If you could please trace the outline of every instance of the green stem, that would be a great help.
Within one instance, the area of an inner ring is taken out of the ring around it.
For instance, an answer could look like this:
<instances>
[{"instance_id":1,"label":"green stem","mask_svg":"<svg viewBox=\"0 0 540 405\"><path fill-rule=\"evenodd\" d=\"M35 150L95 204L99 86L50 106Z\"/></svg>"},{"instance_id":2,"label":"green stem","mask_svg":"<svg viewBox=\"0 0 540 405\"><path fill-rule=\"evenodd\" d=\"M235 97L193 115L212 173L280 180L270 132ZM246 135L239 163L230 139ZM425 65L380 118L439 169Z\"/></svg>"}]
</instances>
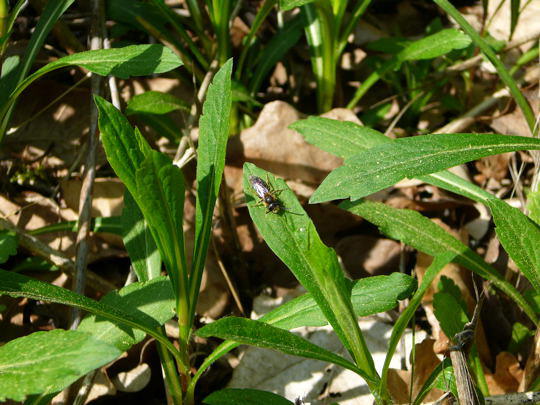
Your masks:
<instances>
[{"instance_id":1,"label":"green stem","mask_svg":"<svg viewBox=\"0 0 540 405\"><path fill-rule=\"evenodd\" d=\"M434 2L452 17L459 25L471 38L493 65L497 71L501 79L505 83L516 102L522 111L533 137L535 133L535 115L528 101L521 92L516 83L494 51L464 18L455 7L446 0L434 0Z\"/></svg>"},{"instance_id":2,"label":"green stem","mask_svg":"<svg viewBox=\"0 0 540 405\"><path fill-rule=\"evenodd\" d=\"M167 393L171 400L174 405L182 405L183 401L183 397L182 388L180 382L180 378L176 369L175 362L173 358L169 352L162 344L158 342L157 346L161 361L165 378ZM163 327L161 332L165 333Z\"/></svg>"},{"instance_id":3,"label":"green stem","mask_svg":"<svg viewBox=\"0 0 540 405\"><path fill-rule=\"evenodd\" d=\"M7 0L0 0L0 38L2 38L7 32L7 23L9 12L8 14L9 6L8 8Z\"/></svg>"},{"instance_id":4,"label":"green stem","mask_svg":"<svg viewBox=\"0 0 540 405\"><path fill-rule=\"evenodd\" d=\"M358 21L365 11L370 4L372 0L361 0L356 4L351 16L340 36L338 40L337 49L337 54L340 55L342 54L347 43L347 39L357 25Z\"/></svg>"}]
</instances>

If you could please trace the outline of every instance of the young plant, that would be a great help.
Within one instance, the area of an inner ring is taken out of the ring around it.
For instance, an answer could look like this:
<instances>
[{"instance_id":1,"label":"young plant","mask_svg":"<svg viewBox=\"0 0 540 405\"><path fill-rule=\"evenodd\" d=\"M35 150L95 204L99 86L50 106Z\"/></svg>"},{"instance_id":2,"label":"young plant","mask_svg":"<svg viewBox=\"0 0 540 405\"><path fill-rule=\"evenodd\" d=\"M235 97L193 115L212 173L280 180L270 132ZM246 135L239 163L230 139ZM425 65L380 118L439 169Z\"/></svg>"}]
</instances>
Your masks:
<instances>
[{"instance_id":1,"label":"young plant","mask_svg":"<svg viewBox=\"0 0 540 405\"><path fill-rule=\"evenodd\" d=\"M436 258L444 257L474 272L491 283L515 302L536 325L539 317L533 306L503 276L469 248L433 222L416 211L391 208L385 204L368 201L361 198L392 185L404 178L416 178L482 203L491 210L500 242L531 284L534 293L540 293L540 258L537 247L540 240L540 230L536 224L520 211L471 183L443 169L481 157L503 152L525 149L540 149L540 141L530 138L492 134L448 134L419 136L393 140L374 130L351 123L315 117L293 123L291 127L301 133L307 141L344 159L344 165L331 173L312 196L311 201L318 202L348 198L352 200L340 203L340 207L362 217L378 226L381 232ZM391 342L395 342L394 333L405 327L407 319L411 318L422 294L437 274L428 270L417 293L394 327ZM396 346L390 345L381 379L381 386L386 385L388 364Z\"/></svg>"},{"instance_id":2,"label":"young plant","mask_svg":"<svg viewBox=\"0 0 540 405\"><path fill-rule=\"evenodd\" d=\"M213 212L223 173L231 107L231 81L232 59L218 72L209 88L200 121L197 174L196 242L191 267L186 262L183 229L183 216L185 188L182 173L166 156L152 149L142 136L113 105L96 95L95 99L99 112L99 128L108 160L127 188L126 207L122 221L126 245L132 257L134 269L141 282L133 284L97 302L62 288L50 285L12 272L0 271L0 293L61 303L79 308L98 317L84 319L77 331L59 331L40 333L17 339L3 346L0 351L0 400L9 399L21 400L30 395L41 395L49 398L88 372L109 362L148 334L157 340L169 393L174 404L193 404L194 399L183 393L180 374L188 386L190 381L189 342L202 274L210 237ZM150 58L157 50L162 53L164 48L160 45L147 47L130 47L106 53L111 59L72 55L43 68L30 77L37 77L54 68L76 62L90 69L102 71L107 59L107 69L122 76L130 72L142 73L146 61L152 60L155 71L163 71L163 60ZM177 315L180 334L177 349L167 337L161 325L175 315ZM58 359L42 379L34 377L52 357ZM161 259L165 264L169 278L159 277ZM78 367L73 367L73 359L77 359ZM124 61L112 64L110 59Z\"/></svg>"}]
</instances>

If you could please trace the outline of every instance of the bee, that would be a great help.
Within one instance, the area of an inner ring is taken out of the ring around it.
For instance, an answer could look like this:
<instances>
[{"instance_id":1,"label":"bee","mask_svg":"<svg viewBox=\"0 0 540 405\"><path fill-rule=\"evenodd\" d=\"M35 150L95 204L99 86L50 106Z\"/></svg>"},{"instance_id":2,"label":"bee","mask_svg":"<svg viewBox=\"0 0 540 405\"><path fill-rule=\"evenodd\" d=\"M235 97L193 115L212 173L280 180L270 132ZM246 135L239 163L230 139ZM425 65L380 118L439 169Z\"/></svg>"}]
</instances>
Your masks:
<instances>
[{"instance_id":1,"label":"bee","mask_svg":"<svg viewBox=\"0 0 540 405\"><path fill-rule=\"evenodd\" d=\"M283 205L276 196L283 190L275 190L259 177L252 175L249 177L249 181L252 187L260 199L259 203L264 204L266 208L266 212L278 213L282 210L286 210Z\"/></svg>"}]
</instances>

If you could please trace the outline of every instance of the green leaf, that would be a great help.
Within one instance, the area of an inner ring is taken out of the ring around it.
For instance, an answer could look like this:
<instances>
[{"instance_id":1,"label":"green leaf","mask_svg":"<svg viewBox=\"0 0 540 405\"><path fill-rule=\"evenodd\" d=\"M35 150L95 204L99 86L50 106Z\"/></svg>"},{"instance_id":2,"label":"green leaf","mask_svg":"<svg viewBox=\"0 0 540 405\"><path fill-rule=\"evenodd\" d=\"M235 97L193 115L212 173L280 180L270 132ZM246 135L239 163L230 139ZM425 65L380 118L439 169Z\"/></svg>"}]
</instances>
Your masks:
<instances>
[{"instance_id":1,"label":"green leaf","mask_svg":"<svg viewBox=\"0 0 540 405\"><path fill-rule=\"evenodd\" d=\"M96 74L104 76L110 75L125 79L134 76L143 76L160 73L167 72L181 66L182 62L175 53L162 45L158 44L153 44L149 45L132 45L121 48L117 48L93 50L81 52L66 56L46 65L29 76L17 86L11 97L16 98L31 83L47 73L64 67L73 66L81 66Z\"/></svg>"},{"instance_id":2,"label":"green leaf","mask_svg":"<svg viewBox=\"0 0 540 405\"><path fill-rule=\"evenodd\" d=\"M159 276L161 272L161 257L148 225L141 212L130 193L126 191L124 197L124 207L121 218L122 222L122 234L124 243L132 264L135 273L139 281L147 281L155 278Z\"/></svg>"},{"instance_id":3,"label":"green leaf","mask_svg":"<svg viewBox=\"0 0 540 405\"><path fill-rule=\"evenodd\" d=\"M235 405L239 404L246 405L258 405L262 404L269 405L294 405L292 402L276 394L265 391L253 389L244 389L226 388L212 393L203 400L203 404L214 405Z\"/></svg>"},{"instance_id":4,"label":"green leaf","mask_svg":"<svg viewBox=\"0 0 540 405\"><path fill-rule=\"evenodd\" d=\"M100 129L102 142L109 162L114 171L123 182L134 198L137 192L135 176L136 170L141 166L145 156L152 149L137 131L134 132L129 122L121 112L110 103L95 94L94 99L99 112L98 124Z\"/></svg>"},{"instance_id":5,"label":"green leaf","mask_svg":"<svg viewBox=\"0 0 540 405\"><path fill-rule=\"evenodd\" d=\"M369 89L384 75L388 72L399 68L404 61L421 60L436 58L456 49L462 49L470 45L471 41L466 35L455 29L446 29L425 37L408 45L391 59L367 77L361 85L356 91L353 97L347 105L347 108L352 109Z\"/></svg>"},{"instance_id":6,"label":"green leaf","mask_svg":"<svg viewBox=\"0 0 540 405\"><path fill-rule=\"evenodd\" d=\"M15 255L17 252L18 243L16 234L14 232L5 230L0 230L0 263L3 263L7 261L9 257Z\"/></svg>"},{"instance_id":7,"label":"green leaf","mask_svg":"<svg viewBox=\"0 0 540 405\"><path fill-rule=\"evenodd\" d=\"M445 334L451 339L458 333L462 331L464 326L469 320L466 309L466 305L460 291L451 279L442 276L439 283L438 292L434 295L433 300L434 314Z\"/></svg>"},{"instance_id":8,"label":"green leaf","mask_svg":"<svg viewBox=\"0 0 540 405\"><path fill-rule=\"evenodd\" d=\"M119 356L121 352L113 346L101 342L90 335L77 331L67 331L58 329L46 332L37 332L30 335L13 340L0 347L0 401L11 399L17 401L23 401L27 395L59 391L63 389L92 370L104 365Z\"/></svg>"},{"instance_id":9,"label":"green leaf","mask_svg":"<svg viewBox=\"0 0 540 405\"><path fill-rule=\"evenodd\" d=\"M229 126L231 111L231 83L232 59L229 59L214 76L212 83L209 87L203 109L203 113L199 121L199 137L197 153L198 157L196 178L198 187L197 192L195 227L195 240L193 258L190 276L189 294L190 320L194 315L195 309L210 239L214 208L219 192L225 164L226 147L229 133Z\"/></svg>"},{"instance_id":10,"label":"green leaf","mask_svg":"<svg viewBox=\"0 0 540 405\"><path fill-rule=\"evenodd\" d=\"M493 198L486 202L492 213L498 238L505 250L514 261L536 291L540 292L540 227L519 210L498 199Z\"/></svg>"},{"instance_id":11,"label":"green leaf","mask_svg":"<svg viewBox=\"0 0 540 405\"><path fill-rule=\"evenodd\" d=\"M183 232L183 216L185 187L182 173L179 168L173 165L171 160L160 152L152 150L136 172L136 193L132 194L149 225L154 239L160 251L173 285L173 289L178 300L184 299L187 291L187 282L186 263Z\"/></svg>"},{"instance_id":12,"label":"green leaf","mask_svg":"<svg viewBox=\"0 0 540 405\"><path fill-rule=\"evenodd\" d=\"M167 348L176 358L180 366L185 366L177 350L167 337L161 334L159 322L142 312L132 309L130 313L125 312L119 309L91 299L68 290L51 284L39 281L16 273L0 270L0 295L7 295L15 297L22 297L53 302L71 306L105 318L111 321L121 325L142 330L153 337Z\"/></svg>"},{"instance_id":13,"label":"green leaf","mask_svg":"<svg viewBox=\"0 0 540 405\"><path fill-rule=\"evenodd\" d=\"M342 158L349 158L361 152L382 144L394 142L393 140L378 131L371 128L347 121L340 121L321 117L311 116L306 119L296 121L288 127L300 133L308 143L312 144L325 151Z\"/></svg>"},{"instance_id":14,"label":"green leaf","mask_svg":"<svg viewBox=\"0 0 540 405\"><path fill-rule=\"evenodd\" d=\"M478 255L435 223L415 211L392 208L384 204L363 200L355 203L343 202L340 207L364 218L370 222L378 226L381 232L394 239L400 240L418 250L435 257L449 252L455 256L454 262L471 270L492 283L516 302L535 323L537 318L534 310L531 306L519 293L497 270L490 266Z\"/></svg>"},{"instance_id":15,"label":"green leaf","mask_svg":"<svg viewBox=\"0 0 540 405\"><path fill-rule=\"evenodd\" d=\"M288 354L302 357L315 359L336 364L353 371L357 373L367 380L373 382L365 373L349 361L290 332L275 327L262 322L244 318L232 317L225 317L206 325L197 331L197 336L206 337L214 336L223 339L230 339L242 344L246 344L278 351Z\"/></svg>"},{"instance_id":16,"label":"green leaf","mask_svg":"<svg viewBox=\"0 0 540 405\"><path fill-rule=\"evenodd\" d=\"M168 48L158 44L149 44L147 45L130 45L125 47L85 51L66 56L46 65L33 74L32 77L39 77L46 73L59 68L70 66L81 66L94 73L104 76L111 75L119 78L126 79L132 76L144 76L154 74L164 73L179 67L183 64L177 55Z\"/></svg>"},{"instance_id":17,"label":"green leaf","mask_svg":"<svg viewBox=\"0 0 540 405\"><path fill-rule=\"evenodd\" d=\"M177 301L177 313L184 328L189 328L187 320L188 312L188 283L183 231L183 216L185 187L182 174L179 168L173 165L169 158L159 152L152 150L138 130L133 131L125 117L111 104L98 97L94 97L99 111L99 126L105 151L109 162L136 202L149 225L153 237L170 276Z\"/></svg>"},{"instance_id":18,"label":"green leaf","mask_svg":"<svg viewBox=\"0 0 540 405\"><path fill-rule=\"evenodd\" d=\"M327 118L317 117L310 117L304 120L297 121L289 127L301 133L308 142L328 152L343 158L348 158L361 152L382 144L394 141L379 132L370 128L358 125L352 122L332 120ZM484 201L494 196L481 188L448 171L443 171L418 178L425 182L477 201Z\"/></svg>"},{"instance_id":19,"label":"green leaf","mask_svg":"<svg viewBox=\"0 0 540 405\"><path fill-rule=\"evenodd\" d=\"M100 232L109 233L121 236L122 232L120 220L121 220L121 216L115 216L111 217L93 217L91 223L91 231L98 233ZM74 232L78 231L77 221L62 221L54 224L45 226L29 231L28 233L35 236L55 232L63 232L67 231Z\"/></svg>"},{"instance_id":20,"label":"green leaf","mask_svg":"<svg viewBox=\"0 0 540 405\"><path fill-rule=\"evenodd\" d=\"M531 149L540 149L540 140L526 137L492 134L433 134L427 135L397 139L392 142L379 145L350 157L345 161L345 165L334 170L323 182L310 199L311 203L323 202L338 199L350 198L355 200L389 187L406 178L412 178L436 172L483 157L513 151Z\"/></svg>"},{"instance_id":21,"label":"green leaf","mask_svg":"<svg viewBox=\"0 0 540 405\"><path fill-rule=\"evenodd\" d=\"M399 62L417 60L432 59L444 55L453 50L462 49L470 45L472 41L469 37L456 29L452 28L442 30L432 35L427 36L417 41L413 42L397 54L396 58Z\"/></svg>"},{"instance_id":22,"label":"green leaf","mask_svg":"<svg viewBox=\"0 0 540 405\"><path fill-rule=\"evenodd\" d=\"M125 111L126 115L139 114L139 113L152 114L165 114L179 110L189 111L190 107L187 102L171 94L157 91L147 91L147 92L137 95L130 99Z\"/></svg>"},{"instance_id":23,"label":"green leaf","mask_svg":"<svg viewBox=\"0 0 540 405\"><path fill-rule=\"evenodd\" d=\"M138 282L130 284L119 291L107 294L100 302L108 306L117 308L136 317L139 311L154 319L161 325L173 317L175 304L174 295L169 279L165 277L159 277L147 282ZM105 319L100 316L91 315L84 318L79 325L78 330L92 335L97 339L115 347L122 351L126 351L135 344L143 340L146 334L140 330L125 327Z\"/></svg>"},{"instance_id":24,"label":"green leaf","mask_svg":"<svg viewBox=\"0 0 540 405\"><path fill-rule=\"evenodd\" d=\"M303 210L297 199L282 180L277 180L252 164L246 163L244 167L244 190L250 215L269 247L289 268L300 282L312 295L345 347L352 352L356 362L373 380L377 378L372 359L359 329L350 298L350 289L338 261L335 251L322 243L312 222ZM268 186L276 190L282 190L279 199L287 211L283 210L277 213L267 213L266 207L257 205L259 198L250 184L249 179L253 175L269 180Z\"/></svg>"},{"instance_id":25,"label":"green leaf","mask_svg":"<svg viewBox=\"0 0 540 405\"><path fill-rule=\"evenodd\" d=\"M390 276L376 276L364 278L354 282L352 290L351 298L354 311L357 316L367 316L387 311L395 307L399 301L408 297L413 293L417 286L416 280L408 275L393 272ZM288 302L276 308L263 316L259 320L277 327L288 330L303 326L325 326L328 322L311 295L307 293Z\"/></svg>"}]
</instances>

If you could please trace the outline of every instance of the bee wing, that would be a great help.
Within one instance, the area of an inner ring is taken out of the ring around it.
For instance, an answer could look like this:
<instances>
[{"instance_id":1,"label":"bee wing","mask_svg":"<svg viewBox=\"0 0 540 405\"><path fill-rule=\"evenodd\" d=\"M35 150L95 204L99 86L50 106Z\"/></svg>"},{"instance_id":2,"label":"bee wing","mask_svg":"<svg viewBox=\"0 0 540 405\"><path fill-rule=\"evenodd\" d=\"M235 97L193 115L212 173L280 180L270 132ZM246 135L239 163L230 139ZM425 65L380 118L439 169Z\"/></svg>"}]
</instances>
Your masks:
<instances>
[{"instance_id":1,"label":"bee wing","mask_svg":"<svg viewBox=\"0 0 540 405\"><path fill-rule=\"evenodd\" d=\"M263 180L256 176L250 176L249 180L252 187L257 194L260 198L264 198L266 194L270 193L269 192L268 186L266 184Z\"/></svg>"}]
</instances>

